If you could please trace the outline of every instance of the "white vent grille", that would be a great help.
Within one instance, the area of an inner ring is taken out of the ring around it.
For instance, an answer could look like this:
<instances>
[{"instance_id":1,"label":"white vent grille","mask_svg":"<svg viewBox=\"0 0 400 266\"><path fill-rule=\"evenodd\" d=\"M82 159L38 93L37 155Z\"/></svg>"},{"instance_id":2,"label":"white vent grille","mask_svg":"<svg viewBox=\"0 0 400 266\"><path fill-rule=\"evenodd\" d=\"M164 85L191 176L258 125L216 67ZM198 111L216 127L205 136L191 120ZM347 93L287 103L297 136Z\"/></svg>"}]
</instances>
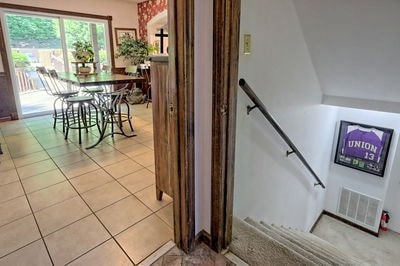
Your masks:
<instances>
[{"instance_id":1,"label":"white vent grille","mask_svg":"<svg viewBox=\"0 0 400 266\"><path fill-rule=\"evenodd\" d=\"M377 220L377 217L380 204L380 200L362 194L342 187L341 192L339 196L339 201L337 213L358 224L363 225L370 228L374 228Z\"/></svg>"}]
</instances>

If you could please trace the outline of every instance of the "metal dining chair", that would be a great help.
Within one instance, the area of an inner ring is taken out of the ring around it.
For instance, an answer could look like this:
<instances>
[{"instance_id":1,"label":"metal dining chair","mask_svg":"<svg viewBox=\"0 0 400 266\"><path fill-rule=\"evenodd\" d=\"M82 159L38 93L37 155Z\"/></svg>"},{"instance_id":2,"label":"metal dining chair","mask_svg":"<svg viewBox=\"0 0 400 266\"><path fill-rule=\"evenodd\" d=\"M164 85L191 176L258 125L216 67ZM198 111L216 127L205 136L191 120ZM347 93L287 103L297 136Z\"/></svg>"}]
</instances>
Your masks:
<instances>
[{"instance_id":1,"label":"metal dining chair","mask_svg":"<svg viewBox=\"0 0 400 266\"><path fill-rule=\"evenodd\" d=\"M46 93L55 97L53 104L53 120L54 118L53 128L56 128L56 124L58 120L62 120L62 129L65 133L65 108L66 99L78 95L79 92L80 91L73 87L68 88L67 86L64 86L58 78L58 76L55 70L48 70L44 67L37 67L36 70L38 76L41 82L45 89ZM59 103L60 105L60 109L56 108Z\"/></svg>"}]
</instances>

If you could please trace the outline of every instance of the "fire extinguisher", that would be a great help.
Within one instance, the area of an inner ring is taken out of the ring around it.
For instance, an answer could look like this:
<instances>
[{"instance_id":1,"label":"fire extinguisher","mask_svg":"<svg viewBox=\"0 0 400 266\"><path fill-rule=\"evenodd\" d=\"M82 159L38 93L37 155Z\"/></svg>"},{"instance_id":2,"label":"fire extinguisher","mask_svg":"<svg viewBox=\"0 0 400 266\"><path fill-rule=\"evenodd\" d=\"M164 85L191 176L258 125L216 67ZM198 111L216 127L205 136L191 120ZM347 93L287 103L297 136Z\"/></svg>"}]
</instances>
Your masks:
<instances>
[{"instance_id":1,"label":"fire extinguisher","mask_svg":"<svg viewBox=\"0 0 400 266\"><path fill-rule=\"evenodd\" d=\"M382 213L380 227L383 231L387 231L387 225L389 221L390 217L388 211L383 211Z\"/></svg>"}]
</instances>

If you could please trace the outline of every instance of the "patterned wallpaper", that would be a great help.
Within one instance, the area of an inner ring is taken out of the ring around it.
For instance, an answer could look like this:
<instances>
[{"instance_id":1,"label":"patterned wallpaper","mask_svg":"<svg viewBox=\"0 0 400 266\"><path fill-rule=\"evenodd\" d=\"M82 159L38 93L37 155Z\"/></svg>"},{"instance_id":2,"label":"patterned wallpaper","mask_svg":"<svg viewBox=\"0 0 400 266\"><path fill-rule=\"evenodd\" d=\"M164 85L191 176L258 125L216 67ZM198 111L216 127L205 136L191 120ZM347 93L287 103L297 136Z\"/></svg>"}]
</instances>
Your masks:
<instances>
[{"instance_id":1,"label":"patterned wallpaper","mask_svg":"<svg viewBox=\"0 0 400 266\"><path fill-rule=\"evenodd\" d=\"M149 0L144 2L138 3L138 7L139 27L139 34L140 38L147 39L147 23L155 16L159 13L167 9L167 0Z\"/></svg>"}]
</instances>

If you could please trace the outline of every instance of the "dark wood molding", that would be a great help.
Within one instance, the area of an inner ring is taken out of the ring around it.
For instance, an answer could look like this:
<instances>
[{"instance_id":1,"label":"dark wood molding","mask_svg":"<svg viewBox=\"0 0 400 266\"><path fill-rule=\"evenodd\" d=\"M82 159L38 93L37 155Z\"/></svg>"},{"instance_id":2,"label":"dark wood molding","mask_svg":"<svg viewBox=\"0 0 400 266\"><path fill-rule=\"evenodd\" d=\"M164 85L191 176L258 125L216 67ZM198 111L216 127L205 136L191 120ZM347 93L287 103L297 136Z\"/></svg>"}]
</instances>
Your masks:
<instances>
[{"instance_id":1,"label":"dark wood molding","mask_svg":"<svg viewBox=\"0 0 400 266\"><path fill-rule=\"evenodd\" d=\"M357 224L347 220L335 214L325 210L321 213L324 214L338 220L342 222L358 229L365 232L370 234L376 237L379 237L379 231L377 232L371 230L363 227Z\"/></svg>"},{"instance_id":2,"label":"dark wood molding","mask_svg":"<svg viewBox=\"0 0 400 266\"><path fill-rule=\"evenodd\" d=\"M178 154L170 156L178 159L178 164L172 168L176 167L178 169L170 169L171 173L176 173L173 183L174 218L175 242L179 248L189 253L195 246L195 190L194 186L195 182L194 177L194 0L173 0L168 2L169 36L169 81L170 91L168 99L168 103L170 110L170 115L168 118L168 123L171 127L170 132L176 131L170 140L173 145L177 145L177 150Z\"/></svg>"},{"instance_id":3,"label":"dark wood molding","mask_svg":"<svg viewBox=\"0 0 400 266\"><path fill-rule=\"evenodd\" d=\"M312 233L317 225L321 219L324 213L324 211L322 211L315 222L314 223L309 232Z\"/></svg>"},{"instance_id":4,"label":"dark wood molding","mask_svg":"<svg viewBox=\"0 0 400 266\"><path fill-rule=\"evenodd\" d=\"M33 6L19 5L7 3L0 3L0 8L12 9L17 10L46 13L69 16L78 17L90 18L94 19L107 20L108 26L108 31L110 43L111 63L111 68L114 69L115 65L115 56L113 36L112 16L108 16L100 15L85 13L70 11L54 9L45 8Z\"/></svg>"},{"instance_id":5,"label":"dark wood molding","mask_svg":"<svg viewBox=\"0 0 400 266\"><path fill-rule=\"evenodd\" d=\"M3 30L1 20L0 23L0 52L4 71L0 77L0 103L1 101L0 110L0 118L9 119L13 120L18 119L16 102L13 88L11 79L11 75L8 57L6 50L6 46L4 38Z\"/></svg>"},{"instance_id":6,"label":"dark wood molding","mask_svg":"<svg viewBox=\"0 0 400 266\"><path fill-rule=\"evenodd\" d=\"M45 8L33 6L19 5L7 3L0 3L0 8L4 8L17 10L21 10L35 12L48 13L62 15L81 17L97 19L108 20L112 20L112 16L108 16L92 14L78 12L62 10Z\"/></svg>"},{"instance_id":7,"label":"dark wood molding","mask_svg":"<svg viewBox=\"0 0 400 266\"><path fill-rule=\"evenodd\" d=\"M233 200L234 167L235 153L236 107L238 80L238 68L240 17L240 0L214 0L213 55L213 104L212 153L211 200L212 204L211 208L211 245L214 250L218 252L227 247L231 240L232 230Z\"/></svg>"},{"instance_id":8,"label":"dark wood molding","mask_svg":"<svg viewBox=\"0 0 400 266\"><path fill-rule=\"evenodd\" d=\"M207 246L211 248L211 235L207 232L205 230L201 230L196 236L196 246L200 245L202 243L206 244Z\"/></svg>"}]
</instances>

